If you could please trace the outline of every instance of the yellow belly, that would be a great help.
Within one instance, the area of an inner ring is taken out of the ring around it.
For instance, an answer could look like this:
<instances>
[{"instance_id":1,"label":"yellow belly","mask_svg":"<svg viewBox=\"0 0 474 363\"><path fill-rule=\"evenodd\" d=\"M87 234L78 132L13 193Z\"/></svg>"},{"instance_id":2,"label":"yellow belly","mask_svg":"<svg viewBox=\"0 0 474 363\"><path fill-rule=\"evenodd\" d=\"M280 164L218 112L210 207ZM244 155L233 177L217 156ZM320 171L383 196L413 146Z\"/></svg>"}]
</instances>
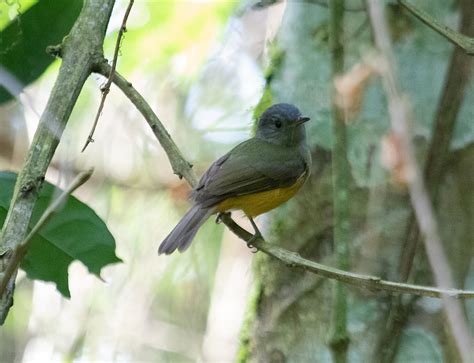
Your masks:
<instances>
[{"instance_id":1,"label":"yellow belly","mask_svg":"<svg viewBox=\"0 0 474 363\"><path fill-rule=\"evenodd\" d=\"M252 218L275 208L287 201L294 196L304 183L306 177L306 173L296 181L296 183L289 187L276 189L258 193L234 197L229 198L218 204L217 209L218 212L225 212L231 210L243 210L246 215Z\"/></svg>"}]
</instances>

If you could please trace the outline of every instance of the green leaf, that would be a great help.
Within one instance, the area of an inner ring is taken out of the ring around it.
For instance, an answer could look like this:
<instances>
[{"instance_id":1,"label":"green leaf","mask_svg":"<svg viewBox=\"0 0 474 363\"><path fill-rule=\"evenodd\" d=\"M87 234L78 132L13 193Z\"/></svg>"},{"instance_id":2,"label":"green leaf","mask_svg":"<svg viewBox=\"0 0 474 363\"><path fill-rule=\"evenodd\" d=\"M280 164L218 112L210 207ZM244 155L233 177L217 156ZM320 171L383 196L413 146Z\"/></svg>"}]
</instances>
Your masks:
<instances>
[{"instance_id":1,"label":"green leaf","mask_svg":"<svg viewBox=\"0 0 474 363\"><path fill-rule=\"evenodd\" d=\"M38 78L55 59L45 52L46 46L59 44L68 33L75 21L82 7L82 0L41 0L19 15L8 24L0 33L0 70L11 79L8 86L0 85L0 104L13 98L27 85ZM0 78L0 82L5 81L5 76Z\"/></svg>"},{"instance_id":2,"label":"green leaf","mask_svg":"<svg viewBox=\"0 0 474 363\"><path fill-rule=\"evenodd\" d=\"M33 239L29 251L22 263L21 267L27 274L28 278L54 282L58 290L66 297L70 297L68 282L68 266L75 260L82 262L92 274L100 276L100 271L104 266L122 261L115 254L115 240L105 224L92 209L71 195L61 210L53 216ZM12 195L16 179L16 174L3 171L0 175L0 224L3 224ZM34 210L31 223L31 227L35 224L48 206L58 194L59 189L50 184L45 182Z\"/></svg>"}]
</instances>

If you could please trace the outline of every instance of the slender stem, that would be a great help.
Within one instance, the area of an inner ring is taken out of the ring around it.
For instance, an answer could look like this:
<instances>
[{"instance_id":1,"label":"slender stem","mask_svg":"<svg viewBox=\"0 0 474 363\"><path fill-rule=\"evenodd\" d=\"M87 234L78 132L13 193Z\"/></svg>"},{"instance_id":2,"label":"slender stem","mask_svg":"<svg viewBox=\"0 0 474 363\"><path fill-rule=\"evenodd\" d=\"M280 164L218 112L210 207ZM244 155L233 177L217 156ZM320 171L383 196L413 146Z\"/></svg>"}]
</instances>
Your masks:
<instances>
[{"instance_id":1,"label":"slender stem","mask_svg":"<svg viewBox=\"0 0 474 363\"><path fill-rule=\"evenodd\" d=\"M90 143L94 141L93 136L96 128L106 100L108 94L109 94L112 81L116 68L122 39L123 35L126 31L126 23L128 19L132 7L134 3L134 0L130 0L127 8L124 15L121 26L118 33L116 42L115 47L112 65L105 84L101 89L102 95L98 110L95 117L92 128L82 149L81 152L84 152L87 147Z\"/></svg>"},{"instance_id":2,"label":"slender stem","mask_svg":"<svg viewBox=\"0 0 474 363\"><path fill-rule=\"evenodd\" d=\"M412 5L408 1L404 0L399 0L399 3L406 9L421 21L444 37L454 44L458 46L463 49L466 53L470 55L474 55L474 38L462 34L454 30L443 24L430 15L424 11Z\"/></svg>"},{"instance_id":3,"label":"slender stem","mask_svg":"<svg viewBox=\"0 0 474 363\"><path fill-rule=\"evenodd\" d=\"M18 176L13 196L3 229L0 244L0 250L9 250L14 251L17 245L23 241L27 233L31 215L49 165L61 138L64 129L84 83L92 71L92 67L98 59L103 59L102 47L106 29L115 0L86 0L83 8L69 35L64 38L60 53L63 59L59 73L45 109L41 117L24 165ZM12 304L14 283L12 278L5 293L0 297L0 325L4 320ZM0 259L0 273L4 272L11 254L6 253Z\"/></svg>"},{"instance_id":4,"label":"slender stem","mask_svg":"<svg viewBox=\"0 0 474 363\"><path fill-rule=\"evenodd\" d=\"M367 0L372 24L374 31L376 45L380 50L383 63L382 77L388 100L389 110L393 132L400 144L400 156L406 169L407 181L411 201L420 230L424 237L424 243L429 262L437 285L441 287L454 286L452 274L450 267L444 252L430 198L417 162L412 141L411 126L411 116L397 80L395 66L392 61L393 57L391 43L384 15L382 4L377 0ZM473 353L471 336L460 302L449 296L445 295L443 299L443 305L452 335L463 362L469 362Z\"/></svg>"},{"instance_id":5,"label":"slender stem","mask_svg":"<svg viewBox=\"0 0 474 363\"><path fill-rule=\"evenodd\" d=\"M336 264L341 270L349 270L349 248L348 244L351 234L350 207L350 187L351 181L350 168L347 157L347 136L343 110L338 107L336 100L337 96L335 86L332 90L332 135L333 139L332 158L332 176L334 219L334 241ZM329 342L334 362L343 363L347 361L347 353L349 342L349 338L347 330L347 286L335 282L333 293L332 312ZM343 43L344 31L343 27L344 19L344 0L331 0L329 4L330 14L330 39L332 70L333 81L344 72L344 50Z\"/></svg>"},{"instance_id":6,"label":"slender stem","mask_svg":"<svg viewBox=\"0 0 474 363\"><path fill-rule=\"evenodd\" d=\"M66 201L69 196L79 187L89 180L94 169L79 173L72 182L59 196L54 202L49 205L33 228L22 242L18 244L13 252L12 256L9 260L2 278L0 281L0 296L2 296L11 278L16 272L22 260L26 254L30 245L32 239L47 222L52 216Z\"/></svg>"}]
</instances>

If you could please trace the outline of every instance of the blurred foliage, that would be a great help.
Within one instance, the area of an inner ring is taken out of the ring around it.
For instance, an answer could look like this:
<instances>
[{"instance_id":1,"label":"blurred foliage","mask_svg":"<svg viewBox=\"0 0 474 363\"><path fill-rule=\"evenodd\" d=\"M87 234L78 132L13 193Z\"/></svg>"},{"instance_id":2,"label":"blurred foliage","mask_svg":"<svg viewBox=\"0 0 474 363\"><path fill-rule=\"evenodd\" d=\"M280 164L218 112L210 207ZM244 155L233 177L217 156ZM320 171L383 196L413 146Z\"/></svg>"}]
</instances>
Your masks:
<instances>
[{"instance_id":1,"label":"blurred foliage","mask_svg":"<svg viewBox=\"0 0 474 363\"><path fill-rule=\"evenodd\" d=\"M169 309L157 311L157 316L166 321L183 326L188 326L200 331L204 331L206 327L208 309L214 284L215 274L221 250L223 228L209 221L200 230L188 253L171 256L166 268L160 278L159 285L156 290L156 299L160 301L160 306L167 306ZM196 300L200 304L195 304Z\"/></svg>"},{"instance_id":2,"label":"blurred foliage","mask_svg":"<svg viewBox=\"0 0 474 363\"><path fill-rule=\"evenodd\" d=\"M120 71L125 74L129 74L139 67L140 72L160 72L170 67L174 69L174 73L182 80L189 81L195 79L196 75L219 36L220 30L230 16L238 1L216 1L198 2L174 0L163 0L157 4L153 2L137 2L133 9L133 17L128 25L128 30L122 42L121 52L127 56L120 58ZM115 34L107 39L105 46L105 54L112 54L115 43ZM155 50L153 57L145 58L151 49ZM115 16L120 17L116 10ZM126 4L127 0L119 3Z\"/></svg>"},{"instance_id":3,"label":"blurred foliage","mask_svg":"<svg viewBox=\"0 0 474 363\"><path fill-rule=\"evenodd\" d=\"M82 0L41 0L24 11L18 2L15 10L20 13L0 32L0 64L13 80L2 80L10 83L8 91L5 86L0 85L0 104L17 96L25 86L38 78L55 59L46 53L46 46L60 44L63 37L68 34L82 7Z\"/></svg>"},{"instance_id":4,"label":"blurred foliage","mask_svg":"<svg viewBox=\"0 0 474 363\"><path fill-rule=\"evenodd\" d=\"M115 254L115 241L104 222L99 218L91 208L74 197L70 196L61 210L54 215L32 240L28 253L23 260L21 266L30 278L54 282L58 290L66 297L70 297L68 282L68 267L75 260L81 261L88 269L92 273L100 277L100 270L107 265L121 261ZM0 222L2 226L12 196L16 180L16 174L3 172L0 175L0 208L2 212ZM49 183L45 182L34 210L31 222L34 226L58 193L58 189Z\"/></svg>"}]
</instances>

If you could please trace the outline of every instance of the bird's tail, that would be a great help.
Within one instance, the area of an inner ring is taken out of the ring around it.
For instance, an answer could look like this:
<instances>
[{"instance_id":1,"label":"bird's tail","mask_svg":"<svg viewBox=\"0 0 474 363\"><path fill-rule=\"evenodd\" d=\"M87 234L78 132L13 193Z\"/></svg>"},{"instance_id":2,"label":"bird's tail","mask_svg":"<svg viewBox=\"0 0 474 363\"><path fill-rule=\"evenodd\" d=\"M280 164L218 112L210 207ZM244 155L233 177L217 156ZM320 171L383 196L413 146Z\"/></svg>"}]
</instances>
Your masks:
<instances>
[{"instance_id":1,"label":"bird's tail","mask_svg":"<svg viewBox=\"0 0 474 363\"><path fill-rule=\"evenodd\" d=\"M158 250L158 254L166 254L168 255L172 253L177 249L181 252L185 251L190 245L198 230L214 211L214 208L203 208L198 205L194 205L183 217L177 225L163 241Z\"/></svg>"}]
</instances>

